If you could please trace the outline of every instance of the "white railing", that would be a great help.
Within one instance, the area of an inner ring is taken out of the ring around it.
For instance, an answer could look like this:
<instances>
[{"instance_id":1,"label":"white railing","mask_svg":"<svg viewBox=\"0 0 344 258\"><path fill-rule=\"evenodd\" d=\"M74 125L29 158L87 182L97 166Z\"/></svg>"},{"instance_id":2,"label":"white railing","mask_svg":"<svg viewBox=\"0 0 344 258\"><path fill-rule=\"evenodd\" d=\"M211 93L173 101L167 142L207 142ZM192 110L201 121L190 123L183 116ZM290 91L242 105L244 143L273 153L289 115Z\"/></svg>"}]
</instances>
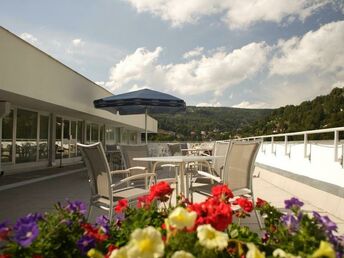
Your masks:
<instances>
[{"instance_id":1,"label":"white railing","mask_svg":"<svg viewBox=\"0 0 344 258\"><path fill-rule=\"evenodd\" d=\"M339 132L344 131L344 127L337 127L333 128L314 130L297 132L280 134L264 135L241 138L241 140L253 140L260 139L264 142L265 139L271 139L270 141L271 149L271 153L276 153L276 149L274 147L276 143L275 139L278 137L284 137L284 155L291 157L290 156L290 147L288 151L288 142L289 144L288 137L291 136L296 136L303 135L303 152L304 158L311 159L311 143L308 138L309 135L329 133L333 133L333 144L334 152L333 154L335 162L340 162L343 168L344 166L344 144L339 138ZM341 153L340 158L338 154L341 145ZM264 152L267 150L262 147L262 151Z\"/></svg>"}]
</instances>

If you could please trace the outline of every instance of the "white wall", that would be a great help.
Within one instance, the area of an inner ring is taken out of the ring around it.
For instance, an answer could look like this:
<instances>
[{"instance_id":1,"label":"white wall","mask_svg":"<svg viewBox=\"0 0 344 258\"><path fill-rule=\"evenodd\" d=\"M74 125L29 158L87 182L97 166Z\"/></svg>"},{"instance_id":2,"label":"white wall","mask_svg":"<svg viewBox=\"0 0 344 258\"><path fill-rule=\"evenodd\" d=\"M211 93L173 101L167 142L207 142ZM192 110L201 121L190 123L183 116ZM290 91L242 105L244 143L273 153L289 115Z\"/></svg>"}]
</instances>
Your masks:
<instances>
[{"instance_id":1,"label":"white wall","mask_svg":"<svg viewBox=\"0 0 344 258\"><path fill-rule=\"evenodd\" d=\"M290 155L285 155L285 147L284 142L275 142L274 144L273 153L269 142L265 142L259 151L256 162L272 167L291 172L295 174L300 175L325 182L344 187L344 169L339 162L334 162L334 147L332 143L328 142L314 142L308 145L306 154L311 156L304 159L304 146L303 142L295 143L289 141L287 150ZM342 153L342 149L340 144L338 157L341 157Z\"/></svg>"},{"instance_id":2,"label":"white wall","mask_svg":"<svg viewBox=\"0 0 344 258\"><path fill-rule=\"evenodd\" d=\"M93 108L93 100L111 95L111 93L59 62L3 28L0 26L0 92L15 94L61 107L66 108L111 121L115 121L119 123L126 124L141 130L144 130L144 115L126 116L121 116L112 114L106 111ZM148 127L149 132L157 132L157 121L150 117L148 117Z\"/></svg>"}]
</instances>

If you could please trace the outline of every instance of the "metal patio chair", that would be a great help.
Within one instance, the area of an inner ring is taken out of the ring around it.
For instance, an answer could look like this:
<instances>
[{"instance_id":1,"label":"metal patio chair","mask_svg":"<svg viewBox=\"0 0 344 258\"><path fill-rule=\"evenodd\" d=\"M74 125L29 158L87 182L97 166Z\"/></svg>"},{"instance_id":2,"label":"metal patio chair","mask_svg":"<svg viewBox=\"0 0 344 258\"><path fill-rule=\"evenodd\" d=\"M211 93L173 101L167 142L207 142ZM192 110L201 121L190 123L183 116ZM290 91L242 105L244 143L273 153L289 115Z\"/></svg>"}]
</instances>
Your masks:
<instances>
[{"instance_id":1,"label":"metal patio chair","mask_svg":"<svg viewBox=\"0 0 344 258\"><path fill-rule=\"evenodd\" d=\"M119 147L121 152L124 168L130 170L130 175L140 173L146 173L151 172L156 174L156 182L165 181L171 184L173 182L176 186L176 194L178 194L178 167L174 164L163 164L158 167L161 168L169 168L169 172L173 170L174 174L173 177L169 176L170 177L159 178L156 171L151 171L151 162L137 161L133 160L133 158L138 157L149 157L149 152L147 144L141 144L139 145L120 145Z\"/></svg>"},{"instance_id":2,"label":"metal patio chair","mask_svg":"<svg viewBox=\"0 0 344 258\"><path fill-rule=\"evenodd\" d=\"M89 181L91 189L91 195L87 219L88 219L94 206L108 211L109 218L110 222L112 220L113 210L118 201L122 199L127 199L129 203L136 201L138 197L146 195L149 193L148 185L147 188L141 188L131 185L130 182L137 180L143 179L151 184L155 181L155 173L145 173L137 174L120 179L113 183L113 177L117 175L130 175L130 170L128 169L111 171L110 170L102 144L99 142L91 145L77 144L81 151L88 173Z\"/></svg>"},{"instance_id":3,"label":"metal patio chair","mask_svg":"<svg viewBox=\"0 0 344 258\"><path fill-rule=\"evenodd\" d=\"M250 197L255 202L252 184L253 173L255 164L256 157L260 146L261 142L253 141L249 142L237 141L233 141L230 145L225 159L223 168L222 177L214 175L210 173L202 171L198 171L199 174L212 180L213 183L204 184L197 186L191 185L190 190L192 196L194 192L204 195L209 196L211 195L211 188L216 185L221 184L225 184L232 190L234 197L242 196L242 195ZM262 228L262 223L259 215L257 211L255 210L256 215L259 226Z\"/></svg>"}]
</instances>

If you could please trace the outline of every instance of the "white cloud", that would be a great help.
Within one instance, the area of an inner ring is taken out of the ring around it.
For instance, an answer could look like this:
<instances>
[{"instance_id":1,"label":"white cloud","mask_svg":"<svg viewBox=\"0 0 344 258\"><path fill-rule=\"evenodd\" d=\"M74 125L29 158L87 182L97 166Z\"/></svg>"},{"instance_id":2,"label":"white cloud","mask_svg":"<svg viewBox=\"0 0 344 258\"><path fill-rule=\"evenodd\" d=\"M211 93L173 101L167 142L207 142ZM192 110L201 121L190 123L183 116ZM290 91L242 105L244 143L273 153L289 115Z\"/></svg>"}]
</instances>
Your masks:
<instances>
[{"instance_id":1,"label":"white cloud","mask_svg":"<svg viewBox=\"0 0 344 258\"><path fill-rule=\"evenodd\" d=\"M222 106L220 102L212 103L200 102L202 103L199 103L195 106L198 107L218 107Z\"/></svg>"},{"instance_id":2,"label":"white cloud","mask_svg":"<svg viewBox=\"0 0 344 258\"><path fill-rule=\"evenodd\" d=\"M183 58L186 59L199 56L203 54L202 53L204 49L203 47L198 47L194 49L185 53L184 52Z\"/></svg>"},{"instance_id":3,"label":"white cloud","mask_svg":"<svg viewBox=\"0 0 344 258\"><path fill-rule=\"evenodd\" d=\"M284 0L236 0L229 3L226 15L224 19L230 28L246 28L258 22L270 22L281 23L283 19L287 19L287 22L293 22L296 18L303 21L317 11L318 9L331 2L330 0L300 0L296 1Z\"/></svg>"},{"instance_id":4,"label":"white cloud","mask_svg":"<svg viewBox=\"0 0 344 258\"><path fill-rule=\"evenodd\" d=\"M185 23L194 23L198 21L201 16L215 14L221 12L223 8L221 2L225 2L228 1L216 0L157 0L126 0L139 12L149 12L159 17L164 20L171 22L172 26L179 26Z\"/></svg>"},{"instance_id":5,"label":"white cloud","mask_svg":"<svg viewBox=\"0 0 344 258\"><path fill-rule=\"evenodd\" d=\"M34 45L38 43L38 39L31 34L30 34L26 32L23 33L19 36L26 41Z\"/></svg>"},{"instance_id":6,"label":"white cloud","mask_svg":"<svg viewBox=\"0 0 344 258\"><path fill-rule=\"evenodd\" d=\"M329 3L339 9L343 8L338 1L332 0L299 0L295 1L285 0L200 0L190 0L186 1L182 0L126 0L139 12L148 12L165 20L170 22L174 26L180 26L186 23L195 23L203 16L218 14L222 19L231 28L246 28L258 22L273 22L280 23L284 18L289 22L297 18L302 21L309 16L325 5Z\"/></svg>"},{"instance_id":7,"label":"white cloud","mask_svg":"<svg viewBox=\"0 0 344 258\"><path fill-rule=\"evenodd\" d=\"M103 87L105 86L105 82L103 81L95 81L96 84Z\"/></svg>"},{"instance_id":8,"label":"white cloud","mask_svg":"<svg viewBox=\"0 0 344 258\"><path fill-rule=\"evenodd\" d=\"M337 88L344 88L344 81L336 81L338 82L333 83L331 87L332 89Z\"/></svg>"},{"instance_id":9,"label":"white cloud","mask_svg":"<svg viewBox=\"0 0 344 258\"><path fill-rule=\"evenodd\" d=\"M262 102L258 102L252 103L248 101L242 101L242 102L236 105L231 106L237 108L256 109L270 108L268 107L271 106L266 103Z\"/></svg>"},{"instance_id":10,"label":"white cloud","mask_svg":"<svg viewBox=\"0 0 344 258\"><path fill-rule=\"evenodd\" d=\"M294 37L285 41L281 40L277 46L278 50L277 54L272 60L270 64L270 73L273 75L285 75L302 74L311 71L322 74L327 73L343 73L344 67L344 21L340 21L338 22L334 22L324 25L316 31L311 31L307 33L302 37Z\"/></svg>"},{"instance_id":11,"label":"white cloud","mask_svg":"<svg viewBox=\"0 0 344 258\"><path fill-rule=\"evenodd\" d=\"M122 87L131 88L134 84L143 85L148 85L153 88L162 88L168 91L173 91L183 95L195 95L207 92L214 92L215 96L220 96L222 91L247 79L252 77L263 68L267 61L267 55L270 48L263 42L246 45L229 53L222 51L215 52L208 56L202 56L200 60L193 59L183 63L163 65L158 64L158 57L162 51L162 47L158 47L152 52L142 48L137 49L133 54L129 55L112 68L109 81L105 85L109 90L114 91Z\"/></svg>"},{"instance_id":12,"label":"white cloud","mask_svg":"<svg viewBox=\"0 0 344 258\"><path fill-rule=\"evenodd\" d=\"M75 47L81 47L85 45L85 43L82 39L78 38L72 40L72 45Z\"/></svg>"},{"instance_id":13,"label":"white cloud","mask_svg":"<svg viewBox=\"0 0 344 258\"><path fill-rule=\"evenodd\" d=\"M156 63L159 56L162 50L162 47L157 47L154 52L150 52L143 48L139 48L132 54L128 56L113 67L111 68L109 81L105 85L109 90L114 91L129 83L129 87L132 87L136 85L138 80L143 84L149 84L155 81L155 77L159 77L159 67ZM157 78L158 82L160 80Z\"/></svg>"}]
</instances>

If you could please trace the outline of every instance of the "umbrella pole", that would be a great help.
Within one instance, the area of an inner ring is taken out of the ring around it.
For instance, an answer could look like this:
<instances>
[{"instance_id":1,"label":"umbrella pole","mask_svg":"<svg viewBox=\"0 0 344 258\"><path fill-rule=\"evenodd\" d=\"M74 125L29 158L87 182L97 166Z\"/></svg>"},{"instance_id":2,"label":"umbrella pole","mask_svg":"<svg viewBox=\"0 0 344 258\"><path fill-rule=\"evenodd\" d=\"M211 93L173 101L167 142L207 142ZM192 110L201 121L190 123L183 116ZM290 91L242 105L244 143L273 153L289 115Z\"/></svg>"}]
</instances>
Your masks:
<instances>
[{"instance_id":1,"label":"umbrella pole","mask_svg":"<svg viewBox=\"0 0 344 258\"><path fill-rule=\"evenodd\" d=\"M147 127L147 106L145 109L145 140L146 144L148 144L148 140Z\"/></svg>"}]
</instances>

